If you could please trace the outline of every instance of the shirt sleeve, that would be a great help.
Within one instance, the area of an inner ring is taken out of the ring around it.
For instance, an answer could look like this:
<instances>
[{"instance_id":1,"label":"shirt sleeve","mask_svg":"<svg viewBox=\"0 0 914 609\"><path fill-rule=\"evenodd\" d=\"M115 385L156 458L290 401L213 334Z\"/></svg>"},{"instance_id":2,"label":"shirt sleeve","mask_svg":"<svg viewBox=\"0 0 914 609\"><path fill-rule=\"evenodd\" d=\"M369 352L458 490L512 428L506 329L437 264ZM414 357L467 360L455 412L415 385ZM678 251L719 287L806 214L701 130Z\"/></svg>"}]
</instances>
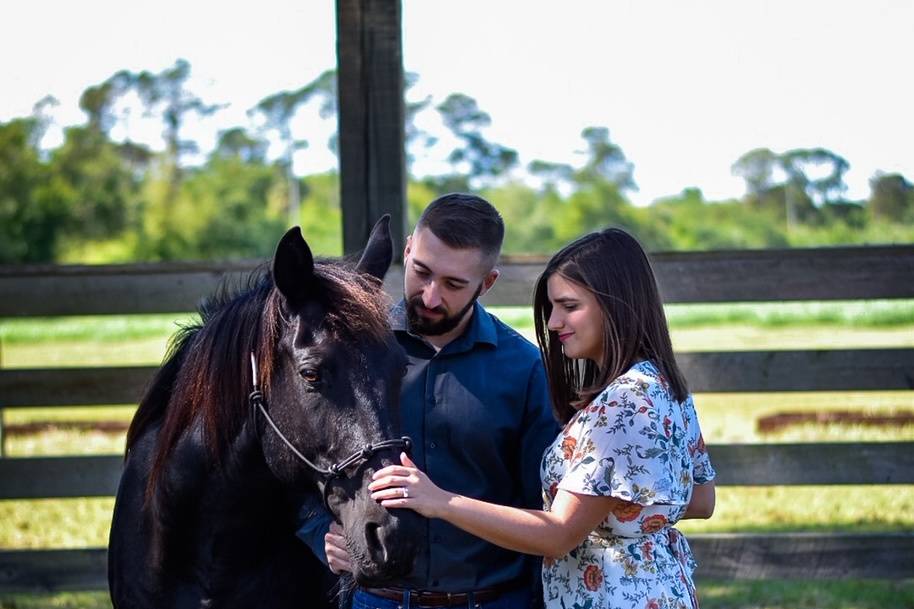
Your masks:
<instances>
[{"instance_id":1,"label":"shirt sleeve","mask_svg":"<svg viewBox=\"0 0 914 609\"><path fill-rule=\"evenodd\" d=\"M520 473L524 507L531 509L543 509L542 484L539 475L541 463L545 449L552 443L559 431L559 426L552 412L550 396L542 362L537 359L531 370L527 385L525 407L520 440Z\"/></svg>"},{"instance_id":2,"label":"shirt sleeve","mask_svg":"<svg viewBox=\"0 0 914 609\"><path fill-rule=\"evenodd\" d=\"M328 562L326 554L324 537L329 530L333 518L316 494L311 494L305 501L299 509L299 527L295 535L304 542L311 550L314 555L326 565Z\"/></svg>"},{"instance_id":3,"label":"shirt sleeve","mask_svg":"<svg viewBox=\"0 0 914 609\"><path fill-rule=\"evenodd\" d=\"M610 496L644 506L659 504L681 505L685 503L685 496L677 491L679 480L674 475L671 422L661 404L655 404L648 390L638 382L611 385L580 413L561 444L569 467L558 487L567 491L596 496Z\"/></svg>"},{"instance_id":4,"label":"shirt sleeve","mask_svg":"<svg viewBox=\"0 0 914 609\"><path fill-rule=\"evenodd\" d=\"M693 470L693 482L699 485L708 483L716 477L716 472L713 467L704 442L692 396L690 395L683 405L684 410L683 417L687 429L688 449L692 460Z\"/></svg>"},{"instance_id":5,"label":"shirt sleeve","mask_svg":"<svg viewBox=\"0 0 914 609\"><path fill-rule=\"evenodd\" d=\"M539 474L543 453L552 442L559 431L559 426L553 414L549 392L542 361L537 359L532 367L526 390L524 416L520 446L521 451L520 470L524 507L531 509L543 509L542 486ZM544 605L542 587L542 558L527 555L526 559L527 567L533 587L531 605L531 609L541 609Z\"/></svg>"}]
</instances>

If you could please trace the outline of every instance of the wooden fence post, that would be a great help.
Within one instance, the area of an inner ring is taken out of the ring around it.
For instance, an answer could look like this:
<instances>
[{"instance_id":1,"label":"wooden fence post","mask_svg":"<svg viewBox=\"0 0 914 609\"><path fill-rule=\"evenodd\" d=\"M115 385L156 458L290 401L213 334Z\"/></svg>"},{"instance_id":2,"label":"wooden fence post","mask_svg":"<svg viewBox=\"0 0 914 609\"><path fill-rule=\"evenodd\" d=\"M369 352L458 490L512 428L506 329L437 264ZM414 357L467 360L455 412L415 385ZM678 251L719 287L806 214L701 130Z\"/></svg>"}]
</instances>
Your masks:
<instances>
[{"instance_id":1,"label":"wooden fence post","mask_svg":"<svg viewBox=\"0 0 914 609\"><path fill-rule=\"evenodd\" d=\"M337 0L338 101L340 180L344 252L349 254L363 247L376 220L386 213L391 214L391 232L394 243L395 261L401 261L406 229L406 186L402 49L400 0Z\"/></svg>"}]
</instances>

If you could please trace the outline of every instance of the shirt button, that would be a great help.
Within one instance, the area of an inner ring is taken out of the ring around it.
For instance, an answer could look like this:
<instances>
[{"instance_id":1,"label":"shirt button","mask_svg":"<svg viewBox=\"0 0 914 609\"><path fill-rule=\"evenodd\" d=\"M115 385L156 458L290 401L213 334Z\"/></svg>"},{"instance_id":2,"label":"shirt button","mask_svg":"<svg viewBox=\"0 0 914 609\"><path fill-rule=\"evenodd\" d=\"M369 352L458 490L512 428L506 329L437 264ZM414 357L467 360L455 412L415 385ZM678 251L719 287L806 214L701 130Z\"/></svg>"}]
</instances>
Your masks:
<instances>
[{"instance_id":1,"label":"shirt button","mask_svg":"<svg viewBox=\"0 0 914 609\"><path fill-rule=\"evenodd\" d=\"M432 586L434 587L438 587L439 585L439 580L433 580L432 582Z\"/></svg>"},{"instance_id":2,"label":"shirt button","mask_svg":"<svg viewBox=\"0 0 914 609\"><path fill-rule=\"evenodd\" d=\"M432 539L433 539L433 542L437 542L435 543L441 542L442 538L441 539L441 535L434 535Z\"/></svg>"},{"instance_id":3,"label":"shirt button","mask_svg":"<svg viewBox=\"0 0 914 609\"><path fill-rule=\"evenodd\" d=\"M430 448L434 449L437 448L437 444L433 441L434 442L430 442Z\"/></svg>"}]
</instances>

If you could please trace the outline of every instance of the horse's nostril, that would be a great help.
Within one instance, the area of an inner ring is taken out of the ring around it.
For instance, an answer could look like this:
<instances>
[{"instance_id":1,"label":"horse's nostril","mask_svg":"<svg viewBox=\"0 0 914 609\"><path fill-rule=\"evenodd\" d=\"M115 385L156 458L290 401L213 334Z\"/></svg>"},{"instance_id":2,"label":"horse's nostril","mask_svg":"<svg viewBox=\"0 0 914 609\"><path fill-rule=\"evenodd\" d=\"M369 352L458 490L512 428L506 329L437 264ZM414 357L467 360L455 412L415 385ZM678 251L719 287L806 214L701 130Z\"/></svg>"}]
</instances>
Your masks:
<instances>
[{"instance_id":1,"label":"horse's nostril","mask_svg":"<svg viewBox=\"0 0 914 609\"><path fill-rule=\"evenodd\" d=\"M365 539L367 548L370 554L377 564L383 564L387 562L387 550L380 538L380 524L370 522L365 525Z\"/></svg>"}]
</instances>

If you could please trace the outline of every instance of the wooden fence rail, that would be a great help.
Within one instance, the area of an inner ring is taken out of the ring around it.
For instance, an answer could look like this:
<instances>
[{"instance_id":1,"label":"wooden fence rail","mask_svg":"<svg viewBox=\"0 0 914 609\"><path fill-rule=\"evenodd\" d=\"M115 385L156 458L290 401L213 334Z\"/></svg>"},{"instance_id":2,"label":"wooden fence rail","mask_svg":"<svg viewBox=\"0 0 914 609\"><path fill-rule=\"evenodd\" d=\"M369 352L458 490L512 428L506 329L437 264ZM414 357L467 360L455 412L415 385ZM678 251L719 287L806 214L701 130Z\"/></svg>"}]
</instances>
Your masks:
<instances>
[{"instance_id":1,"label":"wooden fence rail","mask_svg":"<svg viewBox=\"0 0 914 609\"><path fill-rule=\"evenodd\" d=\"M889 349L820 350L810 351L750 351L677 354L677 359L694 392L748 392L906 390L914 389L914 348ZM62 406L128 404L137 402L156 368L144 366L121 367L44 369L0 369L0 392L3 407Z\"/></svg>"},{"instance_id":2,"label":"wooden fence rail","mask_svg":"<svg viewBox=\"0 0 914 609\"><path fill-rule=\"evenodd\" d=\"M875 442L871 443L731 444L711 444L709 450L718 473L717 484L723 486L914 484L914 442ZM114 496L124 460L120 454L58 457L29 457L0 459L0 499L21 499Z\"/></svg>"},{"instance_id":3,"label":"wooden fence rail","mask_svg":"<svg viewBox=\"0 0 914 609\"><path fill-rule=\"evenodd\" d=\"M731 251L656 254L652 256L664 302L706 302L886 299L914 297L914 246L888 246L779 250ZM0 317L187 312L194 310L200 299L213 292L223 281L238 281L263 261L229 263L173 263L96 266L0 266ZM544 266L542 260L528 262L507 258L496 286L483 301L491 305L530 305L531 287ZM402 294L402 268L394 267L386 278L385 288L396 299Z\"/></svg>"},{"instance_id":4,"label":"wooden fence rail","mask_svg":"<svg viewBox=\"0 0 914 609\"><path fill-rule=\"evenodd\" d=\"M891 246L656 254L652 256L664 299L669 303L879 299L914 298L914 246ZM72 266L0 267L0 317L188 312L224 281L237 284L262 261L221 264L180 263L90 267ZM754 579L779 578L914 578L914 531L888 534L783 533L694 535L689 538L701 563L700 577ZM694 392L914 391L914 348L897 348L683 353L677 355ZM745 486L864 484L914 484L914 442L737 445L711 445L709 449L719 474L718 484ZM0 407L135 404L155 369L146 365L125 367L38 369L0 369ZM112 496L120 474L122 456L104 456L0 458L0 500ZM0 550L0 592L95 589L106 587L104 549ZM529 305L532 285L542 268L543 261L508 260L486 304ZM393 268L384 285L393 299L402 294L402 268Z\"/></svg>"}]
</instances>

